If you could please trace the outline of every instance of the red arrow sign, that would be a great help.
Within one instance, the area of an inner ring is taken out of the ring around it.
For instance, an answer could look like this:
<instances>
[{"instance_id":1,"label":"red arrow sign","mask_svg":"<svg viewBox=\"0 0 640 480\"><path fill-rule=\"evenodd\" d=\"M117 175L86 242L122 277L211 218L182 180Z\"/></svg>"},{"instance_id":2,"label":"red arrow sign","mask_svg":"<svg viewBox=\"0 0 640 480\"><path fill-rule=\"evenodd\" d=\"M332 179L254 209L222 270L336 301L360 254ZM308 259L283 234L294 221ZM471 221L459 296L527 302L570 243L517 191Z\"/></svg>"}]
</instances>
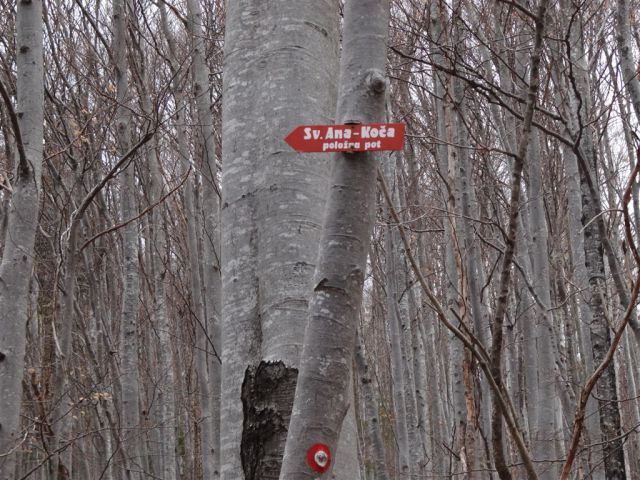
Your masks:
<instances>
[{"instance_id":1,"label":"red arrow sign","mask_svg":"<svg viewBox=\"0 0 640 480\"><path fill-rule=\"evenodd\" d=\"M343 152L402 150L404 141L405 125L401 123L392 123L384 124L356 124L334 125L302 125L295 128L285 139L290 146L299 152Z\"/></svg>"}]
</instances>

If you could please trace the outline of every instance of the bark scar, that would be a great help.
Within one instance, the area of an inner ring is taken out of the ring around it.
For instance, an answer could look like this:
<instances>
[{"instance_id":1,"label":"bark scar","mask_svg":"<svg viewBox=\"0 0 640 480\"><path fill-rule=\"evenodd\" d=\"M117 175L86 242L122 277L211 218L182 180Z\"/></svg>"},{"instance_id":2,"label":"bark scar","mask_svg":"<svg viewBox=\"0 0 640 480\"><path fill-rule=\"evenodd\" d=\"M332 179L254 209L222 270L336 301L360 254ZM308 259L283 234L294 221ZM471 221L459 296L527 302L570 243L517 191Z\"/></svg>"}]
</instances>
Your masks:
<instances>
[{"instance_id":1,"label":"bark scar","mask_svg":"<svg viewBox=\"0 0 640 480\"><path fill-rule=\"evenodd\" d=\"M337 291L342 293L346 291L345 286L345 282L337 281L332 281L324 277L316 286L314 289L314 292L323 291L321 290L328 291Z\"/></svg>"},{"instance_id":2,"label":"bark scar","mask_svg":"<svg viewBox=\"0 0 640 480\"><path fill-rule=\"evenodd\" d=\"M381 94L385 92L387 88L388 83L386 77L382 71L375 69L370 69L366 74L365 79L365 83L370 90L377 94Z\"/></svg>"}]
</instances>

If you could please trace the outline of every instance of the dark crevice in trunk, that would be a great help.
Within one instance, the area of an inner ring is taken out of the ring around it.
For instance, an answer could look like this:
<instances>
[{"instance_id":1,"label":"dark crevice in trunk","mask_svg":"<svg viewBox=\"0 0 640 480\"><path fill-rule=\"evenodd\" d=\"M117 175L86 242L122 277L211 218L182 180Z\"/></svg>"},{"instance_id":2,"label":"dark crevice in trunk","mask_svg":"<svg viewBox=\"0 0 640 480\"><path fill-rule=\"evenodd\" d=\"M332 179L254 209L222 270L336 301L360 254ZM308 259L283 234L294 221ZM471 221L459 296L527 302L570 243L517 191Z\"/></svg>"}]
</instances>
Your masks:
<instances>
[{"instance_id":1,"label":"dark crevice in trunk","mask_svg":"<svg viewBox=\"0 0 640 480\"><path fill-rule=\"evenodd\" d=\"M298 369L288 367L282 362L263 362L256 367L252 366L246 369L241 394L243 409L243 427L241 443L241 458L245 480L278 480L281 466L297 381Z\"/></svg>"}]
</instances>

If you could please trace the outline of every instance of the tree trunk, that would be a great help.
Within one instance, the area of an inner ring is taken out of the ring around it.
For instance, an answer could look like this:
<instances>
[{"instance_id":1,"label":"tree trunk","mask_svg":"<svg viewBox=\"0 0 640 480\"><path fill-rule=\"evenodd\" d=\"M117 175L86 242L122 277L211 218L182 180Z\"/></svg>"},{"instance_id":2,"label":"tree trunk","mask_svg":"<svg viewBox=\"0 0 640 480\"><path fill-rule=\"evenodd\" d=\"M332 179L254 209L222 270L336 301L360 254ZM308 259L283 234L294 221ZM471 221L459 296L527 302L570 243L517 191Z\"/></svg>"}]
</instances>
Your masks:
<instances>
[{"instance_id":1,"label":"tree trunk","mask_svg":"<svg viewBox=\"0 0 640 480\"><path fill-rule=\"evenodd\" d=\"M525 158L531 138L533 114L535 108L540 80L539 76L543 38L548 0L542 0L537 9L535 19L535 26L534 47L531 57L531 70L522 130L514 160L512 175L511 195L509 209L509 220L508 231L505 241L506 245L500 275L497 304L493 324L493 340L490 351L490 362L491 374L498 386L502 386L502 359L503 325L508 303L511 275L511 271L515 250L519 218L521 197L521 179ZM503 416L507 415L498 404L499 400L495 391L493 397L494 402L492 416L492 444L495 457L495 465L501 480L511 479L511 474L506 462L502 432L503 426ZM529 478L536 478L536 472L527 471Z\"/></svg>"},{"instance_id":2,"label":"tree trunk","mask_svg":"<svg viewBox=\"0 0 640 480\"><path fill-rule=\"evenodd\" d=\"M389 480L390 478L387 471L385 457L385 452L378 412L378 404L373 383L373 379L370 370L366 357L363 339L358 335L358 345L356 351L357 376L364 405L364 418L367 441L370 442L370 452L368 456L371 460L373 476L374 480Z\"/></svg>"},{"instance_id":3,"label":"tree trunk","mask_svg":"<svg viewBox=\"0 0 640 480\"><path fill-rule=\"evenodd\" d=\"M401 280L402 259L400 257L400 244L393 226L388 225L385 232L385 250L386 254L385 265L386 319L391 355L391 376L395 433L399 465L399 476L412 476L411 452L409 438L409 428L407 402L405 387L409 380L405 378L402 323L400 303L404 286ZM392 172L395 172L395 168L388 164L383 168L390 185L394 185Z\"/></svg>"},{"instance_id":4,"label":"tree trunk","mask_svg":"<svg viewBox=\"0 0 640 480\"><path fill-rule=\"evenodd\" d=\"M542 171L538 136L534 135L528 152L529 180L528 189L532 251L533 290L542 305L538 306L540 315L536 315L533 340L536 352L537 374L535 380L538 398L536 421L535 425L530 425L532 449L539 466L540 478L551 480L557 478L557 470L552 463L544 461L556 459L555 450L549 447L554 444L557 438L555 430L556 390L555 386L557 372L555 361L557 353L552 347L554 341L553 318L551 311L551 287L549 269L548 232L544 208L544 191L542 183Z\"/></svg>"},{"instance_id":5,"label":"tree trunk","mask_svg":"<svg viewBox=\"0 0 640 480\"><path fill-rule=\"evenodd\" d=\"M592 356L594 366L599 365L604 358L610 345L610 331L605 309L606 288L603 245L606 240L603 236L604 231L602 223L599 186L597 180L597 156L591 128L588 124L591 113L591 93L588 80L581 38L575 26L571 33L572 44L577 51L569 51L569 78L567 82L572 90L569 95L571 136L577 140L573 150L579 169L582 206L582 222L584 234L584 260L590 289L588 302L590 311L589 335L591 342L591 352L585 353ZM603 448L605 475L607 479L626 479L624 456L622 445L619 407L617 401L617 391L615 369L613 363L605 370L596 387L596 395L598 399L601 436Z\"/></svg>"},{"instance_id":6,"label":"tree trunk","mask_svg":"<svg viewBox=\"0 0 640 480\"><path fill-rule=\"evenodd\" d=\"M203 300L204 304L203 330L198 337L198 364L201 416L203 474L205 479L219 478L220 470L219 438L220 406L220 324L219 320L221 297L219 224L220 226L219 191L217 180L216 149L210 98L209 71L205 57L204 33L199 0L187 0L189 32L191 36L192 52L192 81L199 127L199 149L202 155L201 163L203 200L202 211L204 222L202 249L203 277L205 296Z\"/></svg>"},{"instance_id":7,"label":"tree trunk","mask_svg":"<svg viewBox=\"0 0 640 480\"><path fill-rule=\"evenodd\" d=\"M314 289L301 359L301 365L280 478L282 480L329 478L328 472L319 475L307 462L308 450L315 444L325 444L328 456L335 455L339 435L350 397L347 392L355 343L356 325L362 297L362 290L373 223L377 161L374 155L364 152L335 154L328 205L325 220ZM387 83L384 73L386 61L386 42L388 27L389 3L384 0L350 0L345 6L340 92L337 114L337 122L378 122L384 119L385 96Z\"/></svg>"},{"instance_id":8,"label":"tree trunk","mask_svg":"<svg viewBox=\"0 0 640 480\"><path fill-rule=\"evenodd\" d=\"M17 139L19 154L16 180L6 221L6 233L0 269L0 315L3 319L3 325L0 335L0 426L0 480L11 480L15 477L16 451L21 448L20 416L22 401L22 383L26 342L26 327L29 316L29 291L32 275L35 236L37 228L40 204L41 170L43 155L43 132L44 112L42 0L23 1L17 3L16 49L17 53L17 106L14 119L18 130L13 132Z\"/></svg>"},{"instance_id":9,"label":"tree trunk","mask_svg":"<svg viewBox=\"0 0 640 480\"><path fill-rule=\"evenodd\" d=\"M629 0L617 0L616 19L616 37L618 49L623 75L622 84L630 95L631 103L635 112L637 120L640 120L640 81L637 74L637 64L634 58L633 51L631 47L631 38L629 22L630 17L629 4Z\"/></svg>"},{"instance_id":10,"label":"tree trunk","mask_svg":"<svg viewBox=\"0 0 640 480\"><path fill-rule=\"evenodd\" d=\"M296 125L331 121L335 110L335 82L337 67L339 4L338 0L312 0L265 2L257 0L228 1L225 35L225 67L223 87L222 152L223 163L221 220L224 227L222 234L222 328L221 473L225 480L248 478L241 461L241 450L250 447L246 441L242 446L243 426L246 422L240 398L242 385L252 371L268 372L259 366L281 361L287 369L297 370L303 338L326 192L327 160L323 154L296 154L285 145L284 138ZM272 459L279 465L287 429L278 428L253 461L258 463ZM286 382L273 387L282 394L275 397L274 411L285 413L295 390ZM291 375L281 375L283 381Z\"/></svg>"},{"instance_id":11,"label":"tree trunk","mask_svg":"<svg viewBox=\"0 0 640 480\"><path fill-rule=\"evenodd\" d=\"M139 289L138 266L138 229L137 222L131 222L124 227L122 248L123 258L123 284L120 335L120 373L121 403L121 432L126 462L124 467L126 479L140 479L139 439L141 434L139 407L138 340L138 303ZM113 48L116 76L116 99L118 105L115 118L118 152L122 157L130 149L131 115L128 105L129 89L126 34L130 9L128 0L115 0L113 4ZM134 165L130 165L121 173L121 221L127 221L137 216L134 170Z\"/></svg>"},{"instance_id":12,"label":"tree trunk","mask_svg":"<svg viewBox=\"0 0 640 480\"><path fill-rule=\"evenodd\" d=\"M581 178L583 210L583 222L585 233L585 260L590 279L591 297L589 304L592 312L592 321L590 325L590 330L594 362L597 366L602 362L611 343L609 324L605 311L606 286L604 282L604 263L601 238L597 223L593 221L597 208L595 204L599 200L593 197L585 176L590 173L581 173ZM620 422L620 414L617 399L617 391L615 370L613 363L604 372L596 387L596 393L599 405L600 424L602 435L606 478L609 480L626 478Z\"/></svg>"}]
</instances>

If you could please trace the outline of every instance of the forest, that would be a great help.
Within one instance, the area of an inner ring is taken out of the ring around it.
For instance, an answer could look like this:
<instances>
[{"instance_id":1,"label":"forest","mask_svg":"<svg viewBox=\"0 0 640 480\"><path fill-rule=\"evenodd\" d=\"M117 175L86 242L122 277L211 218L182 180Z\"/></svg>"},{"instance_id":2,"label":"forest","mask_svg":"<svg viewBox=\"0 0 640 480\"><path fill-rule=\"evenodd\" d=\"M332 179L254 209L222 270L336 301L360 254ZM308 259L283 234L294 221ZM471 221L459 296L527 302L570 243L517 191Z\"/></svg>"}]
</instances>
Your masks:
<instances>
[{"instance_id":1,"label":"forest","mask_svg":"<svg viewBox=\"0 0 640 480\"><path fill-rule=\"evenodd\" d=\"M420 480L425 479L526 480L640 479L640 178L640 2L631 0L0 0L0 480ZM385 123L393 148L377 139L361 151L351 132ZM310 141L323 124L327 135L319 151L297 151L288 143L297 128Z\"/></svg>"}]
</instances>

